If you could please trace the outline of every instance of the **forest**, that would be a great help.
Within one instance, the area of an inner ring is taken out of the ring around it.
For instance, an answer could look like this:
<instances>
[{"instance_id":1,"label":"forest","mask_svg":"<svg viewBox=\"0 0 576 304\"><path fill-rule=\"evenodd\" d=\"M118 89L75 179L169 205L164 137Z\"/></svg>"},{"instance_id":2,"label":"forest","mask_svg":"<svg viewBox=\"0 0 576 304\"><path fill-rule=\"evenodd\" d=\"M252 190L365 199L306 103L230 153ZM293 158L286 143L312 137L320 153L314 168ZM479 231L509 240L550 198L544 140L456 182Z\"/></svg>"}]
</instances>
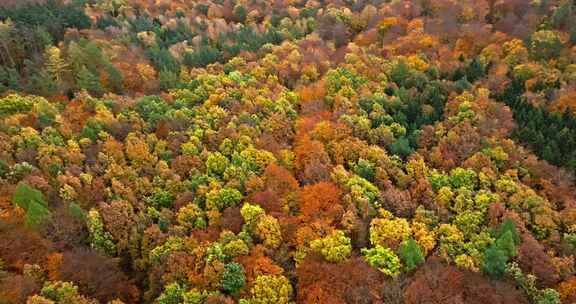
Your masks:
<instances>
[{"instance_id":1,"label":"forest","mask_svg":"<svg viewBox=\"0 0 576 304\"><path fill-rule=\"evenodd\" d=\"M405 304L576 304L576 0L0 0L0 304Z\"/></svg>"}]
</instances>

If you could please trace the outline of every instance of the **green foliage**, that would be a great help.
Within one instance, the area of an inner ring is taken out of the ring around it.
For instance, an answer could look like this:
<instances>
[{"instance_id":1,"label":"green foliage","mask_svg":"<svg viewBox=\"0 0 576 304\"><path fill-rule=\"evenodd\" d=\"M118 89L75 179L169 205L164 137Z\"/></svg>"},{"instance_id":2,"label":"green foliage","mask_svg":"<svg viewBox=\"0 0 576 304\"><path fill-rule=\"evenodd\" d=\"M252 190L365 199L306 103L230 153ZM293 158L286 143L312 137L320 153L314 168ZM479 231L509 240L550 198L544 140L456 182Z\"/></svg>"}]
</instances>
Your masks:
<instances>
[{"instance_id":1,"label":"green foliage","mask_svg":"<svg viewBox=\"0 0 576 304\"><path fill-rule=\"evenodd\" d=\"M403 158L405 158L409 156L413 151L413 150L408 139L404 137L399 137L401 138L398 138L392 143L387 146L387 148L392 154L397 155Z\"/></svg>"},{"instance_id":2,"label":"green foliage","mask_svg":"<svg viewBox=\"0 0 576 304\"><path fill-rule=\"evenodd\" d=\"M327 94L335 94L339 92L343 87L349 86L353 89L357 89L362 85L367 82L367 79L345 68L338 68L330 70L326 73L326 78L327 82L326 85L328 90Z\"/></svg>"},{"instance_id":3,"label":"green foliage","mask_svg":"<svg viewBox=\"0 0 576 304\"><path fill-rule=\"evenodd\" d=\"M226 188L212 190L206 194L206 205L207 209L220 210L239 204L243 196L241 192L233 188Z\"/></svg>"},{"instance_id":4,"label":"green foliage","mask_svg":"<svg viewBox=\"0 0 576 304\"><path fill-rule=\"evenodd\" d=\"M0 93L3 93L9 90L14 90L18 89L18 87L20 80L20 76L17 70L13 68L7 67L0 67ZM0 113L2 112L0 109Z\"/></svg>"},{"instance_id":5,"label":"green foliage","mask_svg":"<svg viewBox=\"0 0 576 304\"><path fill-rule=\"evenodd\" d=\"M376 268L386 275L394 277L400 273L401 265L400 259L398 257L391 249L387 248L378 245L373 248L368 249L364 247L361 251L367 263Z\"/></svg>"},{"instance_id":6,"label":"green foliage","mask_svg":"<svg viewBox=\"0 0 576 304\"><path fill-rule=\"evenodd\" d=\"M404 60L401 60L393 66L391 71L390 72L390 76L391 80L395 82L399 87L404 86L407 80L410 75L410 70L408 66Z\"/></svg>"},{"instance_id":7,"label":"green foliage","mask_svg":"<svg viewBox=\"0 0 576 304\"><path fill-rule=\"evenodd\" d=\"M511 238L512 238L515 245L520 244L521 240L515 225L514 221L508 218L504 220L503 220L501 224L492 231L491 234L495 239L499 239L503 237L506 233L509 233Z\"/></svg>"},{"instance_id":8,"label":"green foliage","mask_svg":"<svg viewBox=\"0 0 576 304\"><path fill-rule=\"evenodd\" d=\"M106 67L106 71L108 75L109 88L112 92L116 94L120 94L124 92L123 83L123 76L121 72L115 67L111 64L107 64Z\"/></svg>"},{"instance_id":9,"label":"green foliage","mask_svg":"<svg viewBox=\"0 0 576 304\"><path fill-rule=\"evenodd\" d=\"M506 271L506 264L510 259L516 255L516 243L520 243L520 240L514 224L511 220L505 220L494 232L495 242L487 248L484 254L482 269L484 273L494 279L502 278Z\"/></svg>"},{"instance_id":10,"label":"green foliage","mask_svg":"<svg viewBox=\"0 0 576 304\"><path fill-rule=\"evenodd\" d=\"M531 147L534 152L541 158L554 165L561 166L573 171L576 170L576 120L571 112L567 111L561 115L557 113L549 112L545 108L536 106L527 101L524 95L525 89L524 83L515 79L502 93L497 96L500 101L504 102L513 110L515 120L518 125L512 137Z\"/></svg>"},{"instance_id":11,"label":"green foliage","mask_svg":"<svg viewBox=\"0 0 576 304\"><path fill-rule=\"evenodd\" d=\"M225 269L220 279L220 284L221 288L225 291L233 294L242 288L245 284L245 278L243 266L235 262L225 264Z\"/></svg>"},{"instance_id":12,"label":"green foliage","mask_svg":"<svg viewBox=\"0 0 576 304\"><path fill-rule=\"evenodd\" d=\"M178 62L167 49L163 48L155 47L154 48L148 49L146 53L148 57L157 71L166 71L171 72L177 74L180 72L180 66Z\"/></svg>"},{"instance_id":13,"label":"green foliage","mask_svg":"<svg viewBox=\"0 0 576 304\"><path fill-rule=\"evenodd\" d=\"M156 189L152 194L152 195L146 198L146 202L152 206L158 209L165 208L169 208L171 207L173 203L175 198L173 194L163 189Z\"/></svg>"},{"instance_id":14,"label":"green foliage","mask_svg":"<svg viewBox=\"0 0 576 304\"><path fill-rule=\"evenodd\" d=\"M411 271L424 262L424 258L420 249L418 245L414 239L410 238L401 244L398 250L398 255L402 260L405 267L408 272Z\"/></svg>"},{"instance_id":15,"label":"green foliage","mask_svg":"<svg viewBox=\"0 0 576 304\"><path fill-rule=\"evenodd\" d=\"M488 247L484 253L482 271L490 277L494 279L499 279L503 277L505 273L506 268L506 264L509 260L509 256L506 250L500 249L497 245L493 245Z\"/></svg>"},{"instance_id":16,"label":"green foliage","mask_svg":"<svg viewBox=\"0 0 576 304\"><path fill-rule=\"evenodd\" d=\"M219 62L223 60L222 53L220 50L209 45L203 45L193 52L189 52L185 53L183 60L183 64L189 67L200 67L205 66L212 63Z\"/></svg>"},{"instance_id":17,"label":"green foliage","mask_svg":"<svg viewBox=\"0 0 576 304\"><path fill-rule=\"evenodd\" d=\"M68 208L69 213L76 218L82 220L86 220L86 213L78 204L74 202L70 202Z\"/></svg>"},{"instance_id":18,"label":"green foliage","mask_svg":"<svg viewBox=\"0 0 576 304\"><path fill-rule=\"evenodd\" d=\"M175 72L168 70L163 70L159 72L158 77L160 88L162 90L166 91L171 89L176 88L179 86L179 76Z\"/></svg>"},{"instance_id":19,"label":"green foliage","mask_svg":"<svg viewBox=\"0 0 576 304\"><path fill-rule=\"evenodd\" d=\"M241 5L236 5L234 8L233 15L234 13L234 20L237 22L244 23L246 19L247 15L246 9Z\"/></svg>"},{"instance_id":20,"label":"green foliage","mask_svg":"<svg viewBox=\"0 0 576 304\"><path fill-rule=\"evenodd\" d=\"M379 193L378 188L368 181L360 176L354 175L346 182L346 186L349 188L351 193L358 199L367 199L369 203L375 203L378 197Z\"/></svg>"},{"instance_id":21,"label":"green foliage","mask_svg":"<svg viewBox=\"0 0 576 304\"><path fill-rule=\"evenodd\" d=\"M42 193L38 190L30 186L23 182L20 182L16 188L12 198L13 203L26 211L25 220L27 225L34 227L38 226L51 215L50 211Z\"/></svg>"},{"instance_id":22,"label":"green foliage","mask_svg":"<svg viewBox=\"0 0 576 304\"><path fill-rule=\"evenodd\" d=\"M80 134L81 139L82 138L89 138L92 142L96 142L98 138L98 134L105 129L101 122L98 121L94 119L89 119L84 126Z\"/></svg>"},{"instance_id":23,"label":"green foliage","mask_svg":"<svg viewBox=\"0 0 576 304\"><path fill-rule=\"evenodd\" d=\"M67 282L57 281L54 282L46 281L40 292L41 295L46 298L54 301L58 303L77 303L76 297L78 296L78 287L71 282Z\"/></svg>"},{"instance_id":24,"label":"green foliage","mask_svg":"<svg viewBox=\"0 0 576 304\"><path fill-rule=\"evenodd\" d=\"M354 166L354 172L361 177L371 182L373 182L375 177L375 169L373 164L367 160L363 159L359 159L357 163Z\"/></svg>"},{"instance_id":25,"label":"green foliage","mask_svg":"<svg viewBox=\"0 0 576 304\"><path fill-rule=\"evenodd\" d=\"M471 190L475 189L477 182L477 175L475 171L471 169L466 169L458 167L450 171L450 182L453 188L457 189L463 187L467 189Z\"/></svg>"},{"instance_id":26,"label":"green foliage","mask_svg":"<svg viewBox=\"0 0 576 304\"><path fill-rule=\"evenodd\" d=\"M40 101L45 99L41 97L29 96L24 96L17 94L10 94L0 99L0 117L30 111L36 103Z\"/></svg>"},{"instance_id":27,"label":"green foliage","mask_svg":"<svg viewBox=\"0 0 576 304\"><path fill-rule=\"evenodd\" d=\"M9 6L3 6L0 10L0 20L10 19L19 26L32 28L37 27L42 27L47 29L53 37L60 41L67 27L82 29L90 27L91 23L89 18L84 12L82 8L72 3L66 4L62 1L49 0L44 3L27 2L25 5Z\"/></svg>"},{"instance_id":28,"label":"green foliage","mask_svg":"<svg viewBox=\"0 0 576 304\"><path fill-rule=\"evenodd\" d=\"M139 99L137 103L135 104L134 109L144 120L151 124L154 124L165 117L166 113L170 110L170 106L161 98L158 96L146 96Z\"/></svg>"},{"instance_id":29,"label":"green foliage","mask_svg":"<svg viewBox=\"0 0 576 304\"><path fill-rule=\"evenodd\" d=\"M4 178L6 176L10 169L8 164L7 164L5 160L0 159L0 178Z\"/></svg>"},{"instance_id":30,"label":"green foliage","mask_svg":"<svg viewBox=\"0 0 576 304\"><path fill-rule=\"evenodd\" d=\"M84 66L83 66L76 77L76 83L78 88L87 91L91 94L96 96L100 96L103 94L104 90L101 84L98 76L94 74L90 71Z\"/></svg>"}]
</instances>

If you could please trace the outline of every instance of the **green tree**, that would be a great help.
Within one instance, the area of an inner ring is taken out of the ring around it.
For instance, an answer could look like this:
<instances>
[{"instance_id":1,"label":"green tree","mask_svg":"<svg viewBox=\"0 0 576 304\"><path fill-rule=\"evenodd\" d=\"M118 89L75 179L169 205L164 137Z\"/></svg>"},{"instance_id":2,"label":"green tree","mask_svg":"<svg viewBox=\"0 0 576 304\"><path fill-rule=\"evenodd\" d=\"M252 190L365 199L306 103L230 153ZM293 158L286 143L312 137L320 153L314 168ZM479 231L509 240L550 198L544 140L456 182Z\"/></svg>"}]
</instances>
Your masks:
<instances>
[{"instance_id":1,"label":"green tree","mask_svg":"<svg viewBox=\"0 0 576 304\"><path fill-rule=\"evenodd\" d=\"M34 227L36 227L51 215L50 211L42 193L38 190L30 186L23 182L18 184L12 199L13 204L25 210L25 220L27 225Z\"/></svg>"},{"instance_id":2,"label":"green tree","mask_svg":"<svg viewBox=\"0 0 576 304\"><path fill-rule=\"evenodd\" d=\"M216 189L212 190L206 194L206 207L209 209L218 210L222 210L228 207L237 205L242 200L242 194L237 190L233 188L224 188L220 189Z\"/></svg>"},{"instance_id":3,"label":"green tree","mask_svg":"<svg viewBox=\"0 0 576 304\"><path fill-rule=\"evenodd\" d=\"M245 278L243 266L235 262L225 264L225 269L220 279L220 285L223 290L229 293L235 293L242 288L245 284Z\"/></svg>"},{"instance_id":4,"label":"green tree","mask_svg":"<svg viewBox=\"0 0 576 304\"><path fill-rule=\"evenodd\" d=\"M134 109L147 123L153 124L165 117L166 113L170 110L170 106L159 96L144 96L138 100L134 108Z\"/></svg>"},{"instance_id":5,"label":"green tree","mask_svg":"<svg viewBox=\"0 0 576 304\"><path fill-rule=\"evenodd\" d=\"M78 88L88 91L91 94L97 96L101 96L104 91L102 85L98 76L94 74L85 66L83 66L76 77L76 83Z\"/></svg>"},{"instance_id":6,"label":"green tree","mask_svg":"<svg viewBox=\"0 0 576 304\"><path fill-rule=\"evenodd\" d=\"M24 96L17 94L10 94L0 99L0 117L14 114L19 113L30 111L37 102L44 99L42 97Z\"/></svg>"},{"instance_id":7,"label":"green tree","mask_svg":"<svg viewBox=\"0 0 576 304\"><path fill-rule=\"evenodd\" d=\"M159 72L158 77L160 89L166 91L171 89L176 88L179 86L179 76L175 72L168 70L163 70Z\"/></svg>"},{"instance_id":8,"label":"green tree","mask_svg":"<svg viewBox=\"0 0 576 304\"><path fill-rule=\"evenodd\" d=\"M411 271L424 262L424 258L422 254L421 250L418 245L414 239L411 238L401 244L398 250L398 255L402 260L407 271Z\"/></svg>"},{"instance_id":9,"label":"green tree","mask_svg":"<svg viewBox=\"0 0 576 304\"><path fill-rule=\"evenodd\" d=\"M520 237L516 229L514 222L510 219L506 219L495 229L491 233L495 239L494 243L485 250L482 268L483 272L495 279L501 278L506 273L506 264L510 258L516 256L516 245L520 243Z\"/></svg>"},{"instance_id":10,"label":"green tree","mask_svg":"<svg viewBox=\"0 0 576 304\"><path fill-rule=\"evenodd\" d=\"M233 15L234 13L234 21L241 23L244 23L246 19L247 15L246 9L241 5L236 5L234 8Z\"/></svg>"},{"instance_id":11,"label":"green tree","mask_svg":"<svg viewBox=\"0 0 576 304\"><path fill-rule=\"evenodd\" d=\"M122 74L115 66L111 64L107 64L106 69L106 71L108 75L108 86L111 91L117 94L119 94L123 93L123 78Z\"/></svg>"},{"instance_id":12,"label":"green tree","mask_svg":"<svg viewBox=\"0 0 576 304\"><path fill-rule=\"evenodd\" d=\"M370 161L363 159L359 159L357 163L358 164L355 164L353 169L356 174L365 179L371 182L374 182L375 174L375 170L374 166Z\"/></svg>"},{"instance_id":13,"label":"green tree","mask_svg":"<svg viewBox=\"0 0 576 304\"><path fill-rule=\"evenodd\" d=\"M170 192L163 189L158 188L153 191L152 195L146 198L146 202L148 203L155 208L159 210L162 208L170 208L174 202L175 198L174 194L170 193Z\"/></svg>"},{"instance_id":14,"label":"green tree","mask_svg":"<svg viewBox=\"0 0 576 304\"><path fill-rule=\"evenodd\" d=\"M0 93L2 93L8 90L14 90L18 88L20 77L17 70L13 68L7 67L0 67Z\"/></svg>"},{"instance_id":15,"label":"green tree","mask_svg":"<svg viewBox=\"0 0 576 304\"><path fill-rule=\"evenodd\" d=\"M509 257L506 251L499 248L495 245L488 247L484 253L484 255L482 267L482 271L490 277L494 279L502 278L505 273L506 267Z\"/></svg>"}]
</instances>

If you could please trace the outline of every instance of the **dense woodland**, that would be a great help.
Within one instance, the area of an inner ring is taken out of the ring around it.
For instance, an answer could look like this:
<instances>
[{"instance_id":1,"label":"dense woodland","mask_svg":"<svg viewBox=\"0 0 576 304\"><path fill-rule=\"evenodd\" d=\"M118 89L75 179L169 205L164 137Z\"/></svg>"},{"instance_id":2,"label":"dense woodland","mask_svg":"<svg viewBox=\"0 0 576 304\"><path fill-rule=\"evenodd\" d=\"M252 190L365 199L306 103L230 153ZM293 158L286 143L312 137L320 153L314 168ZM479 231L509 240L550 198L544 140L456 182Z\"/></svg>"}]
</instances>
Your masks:
<instances>
[{"instance_id":1,"label":"dense woodland","mask_svg":"<svg viewBox=\"0 0 576 304\"><path fill-rule=\"evenodd\" d=\"M0 2L0 304L106 304L153 303L157 304L420 303L447 304L576 303L576 1L566 0L51 0Z\"/></svg>"}]
</instances>

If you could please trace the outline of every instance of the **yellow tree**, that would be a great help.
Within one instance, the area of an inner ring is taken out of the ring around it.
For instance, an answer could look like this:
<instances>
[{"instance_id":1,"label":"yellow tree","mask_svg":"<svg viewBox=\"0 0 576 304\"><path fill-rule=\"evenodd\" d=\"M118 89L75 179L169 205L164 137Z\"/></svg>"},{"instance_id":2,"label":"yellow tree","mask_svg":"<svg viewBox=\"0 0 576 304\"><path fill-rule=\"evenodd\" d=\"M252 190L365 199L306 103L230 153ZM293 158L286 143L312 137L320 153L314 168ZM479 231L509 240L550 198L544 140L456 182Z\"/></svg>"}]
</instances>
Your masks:
<instances>
[{"instance_id":1,"label":"yellow tree","mask_svg":"<svg viewBox=\"0 0 576 304\"><path fill-rule=\"evenodd\" d=\"M60 48L53 46L46 49L44 54L45 60L45 66L48 73L59 83L62 79L62 75L67 71L68 65L62 58Z\"/></svg>"}]
</instances>

